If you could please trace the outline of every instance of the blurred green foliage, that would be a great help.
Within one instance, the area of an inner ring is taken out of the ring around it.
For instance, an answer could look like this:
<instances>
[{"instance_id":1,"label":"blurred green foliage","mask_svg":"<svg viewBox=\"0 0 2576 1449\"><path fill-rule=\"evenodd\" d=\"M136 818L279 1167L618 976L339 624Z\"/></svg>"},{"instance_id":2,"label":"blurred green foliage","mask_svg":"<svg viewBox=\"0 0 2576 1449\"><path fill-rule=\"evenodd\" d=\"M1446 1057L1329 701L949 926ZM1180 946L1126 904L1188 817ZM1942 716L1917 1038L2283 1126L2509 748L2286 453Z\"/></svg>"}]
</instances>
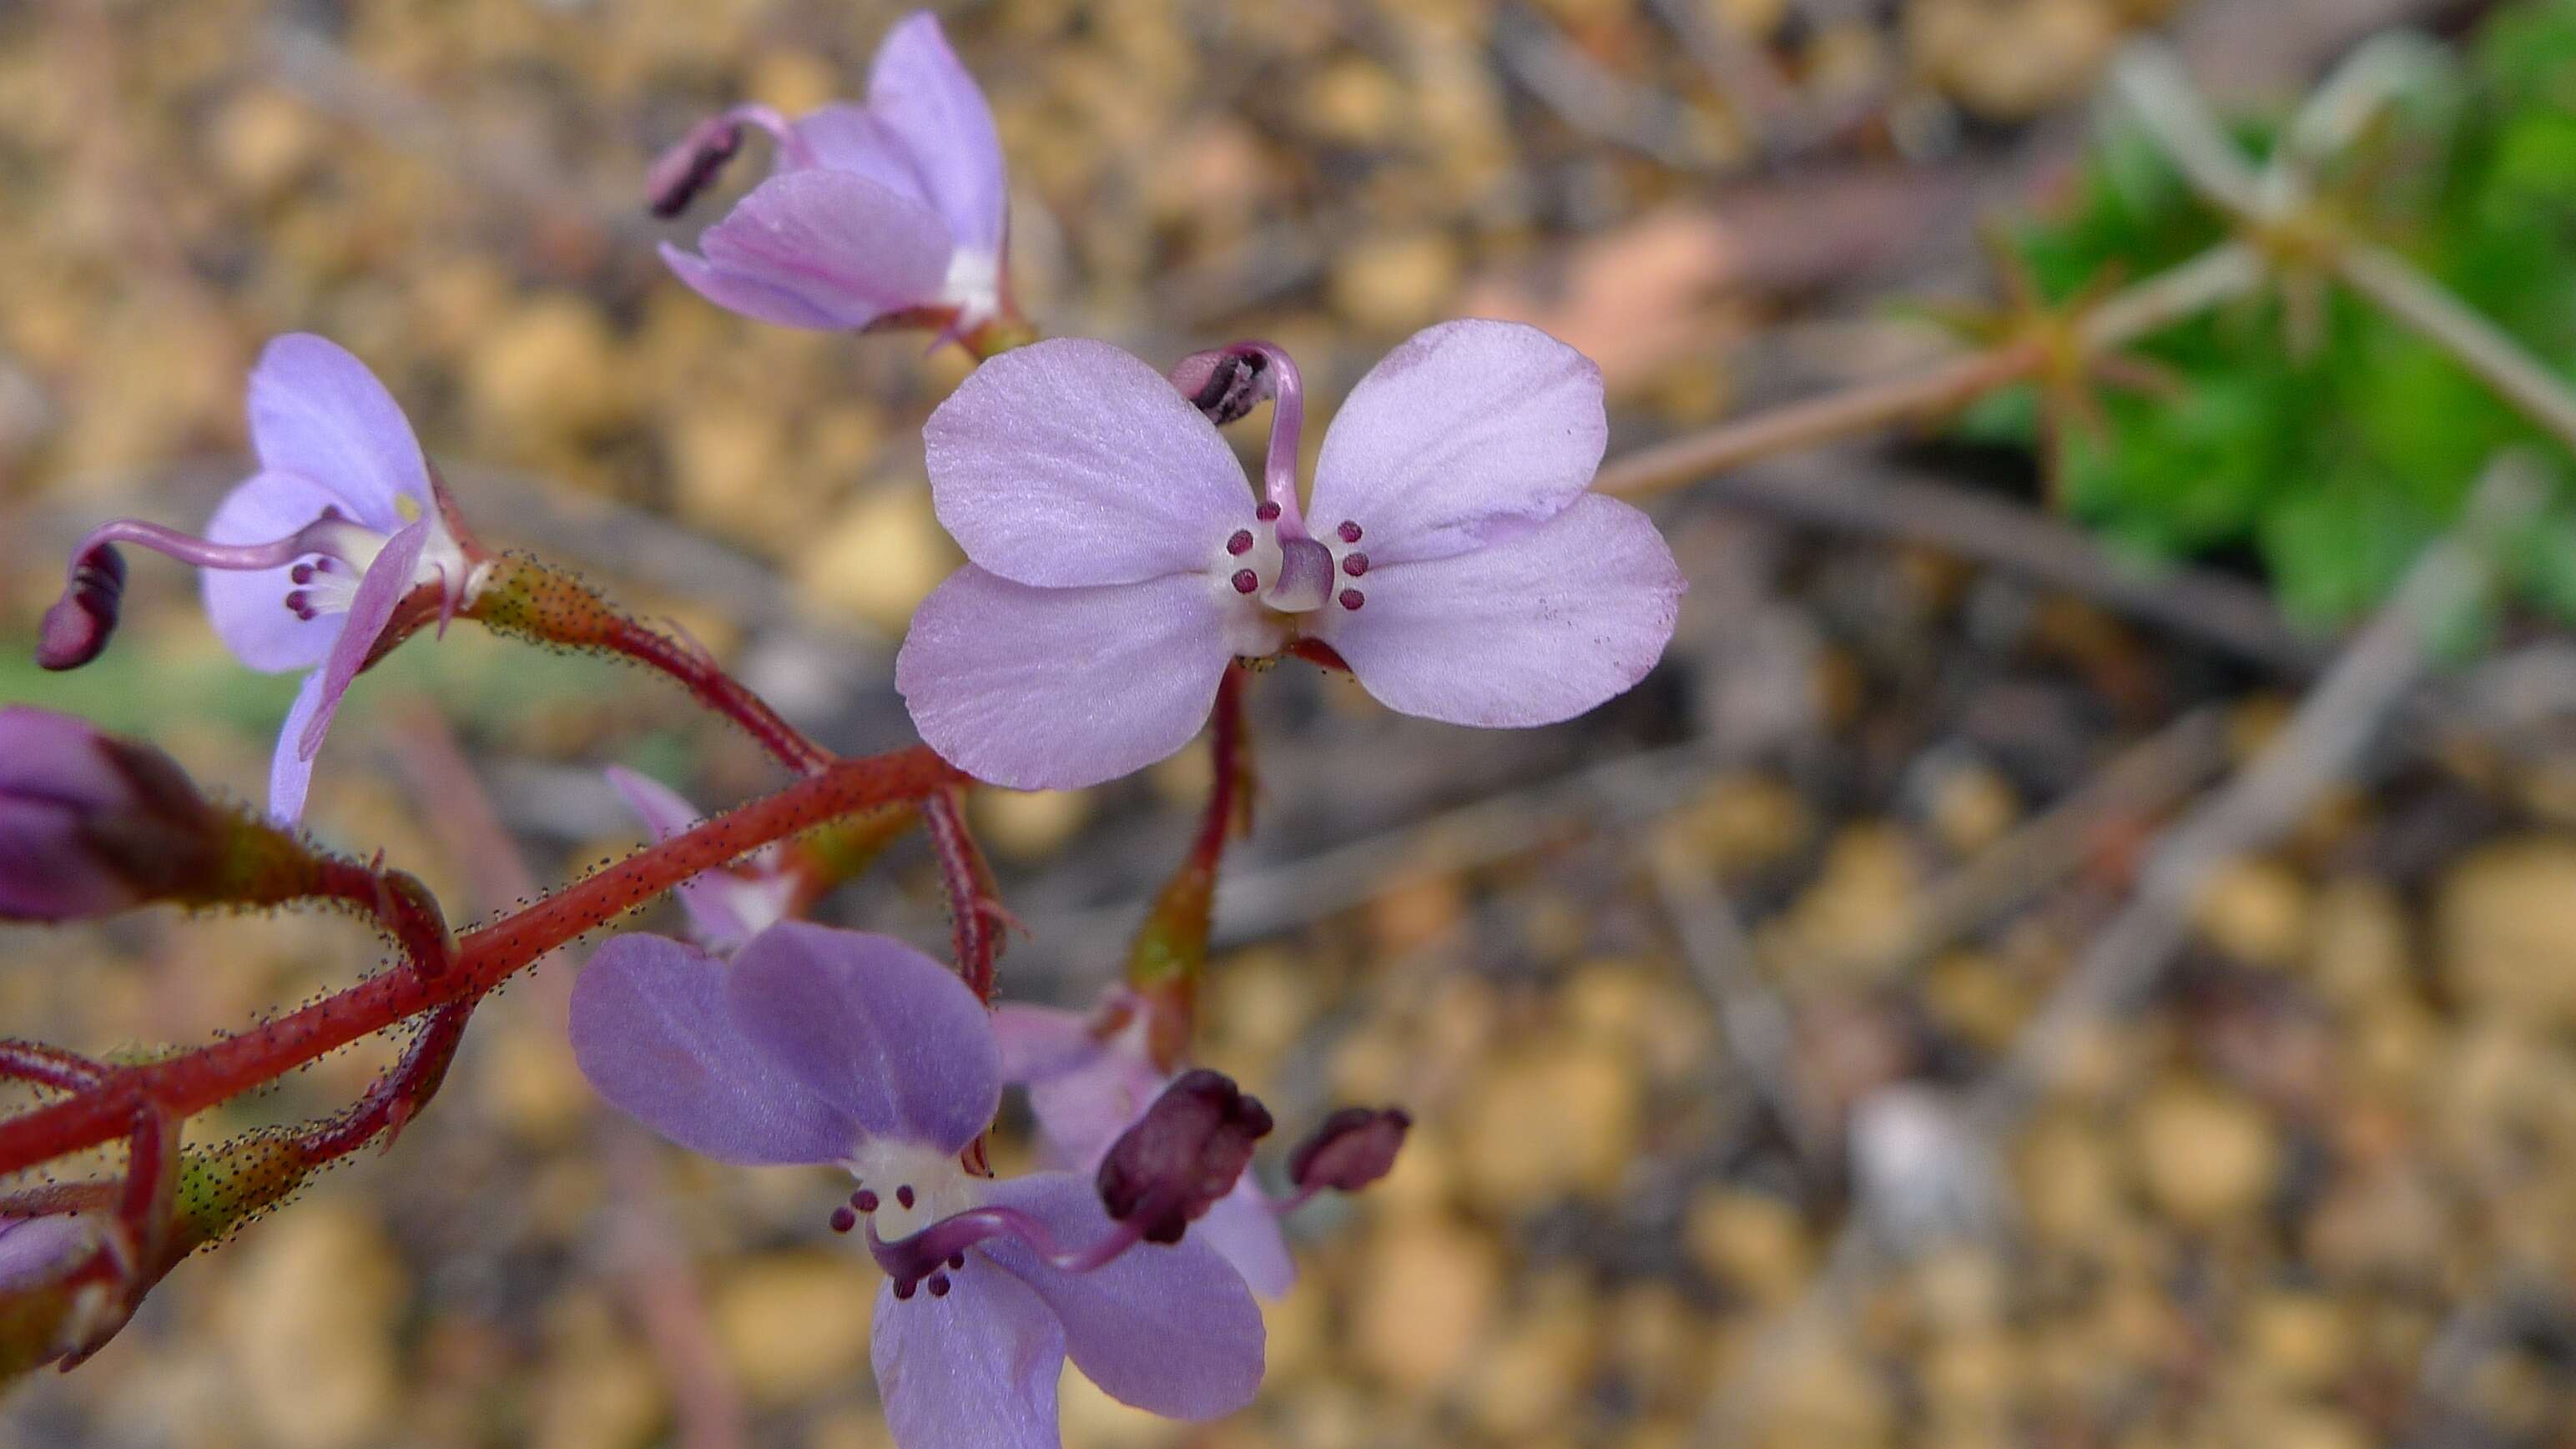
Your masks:
<instances>
[{"instance_id":1,"label":"blurred green foliage","mask_svg":"<svg viewBox=\"0 0 2576 1449\"><path fill-rule=\"evenodd\" d=\"M2543 442L2538 432L2441 351L2342 291L2319 288L2303 316L2300 298L2282 290L2169 329L2136 351L2171 368L2182 385L2165 396L2118 391L2103 397L2105 426L2044 428L2030 388L1995 396L1961 420L1977 440L2048 445L2056 495L2070 514L2150 556L2177 557L2250 547L2292 618L2318 628L2346 621L2382 597L2421 543L2453 521L2482 463L2501 446ZM2576 363L2576 0L2540 0L2499 11L2448 61L2432 50L2370 130L2316 179L2321 197L2363 234L2397 249L2564 374ZM2223 225L2144 136L2116 124L2101 138L2060 213L2020 230L2013 240L2043 296L2062 301L2104 275L2133 280L2181 263L2223 237ZM2510 561L2518 601L2576 621L2576 506L2562 498ZM2239 128L2250 156L2267 155L2278 120ZM2564 449L2540 447L2564 472Z\"/></svg>"}]
</instances>

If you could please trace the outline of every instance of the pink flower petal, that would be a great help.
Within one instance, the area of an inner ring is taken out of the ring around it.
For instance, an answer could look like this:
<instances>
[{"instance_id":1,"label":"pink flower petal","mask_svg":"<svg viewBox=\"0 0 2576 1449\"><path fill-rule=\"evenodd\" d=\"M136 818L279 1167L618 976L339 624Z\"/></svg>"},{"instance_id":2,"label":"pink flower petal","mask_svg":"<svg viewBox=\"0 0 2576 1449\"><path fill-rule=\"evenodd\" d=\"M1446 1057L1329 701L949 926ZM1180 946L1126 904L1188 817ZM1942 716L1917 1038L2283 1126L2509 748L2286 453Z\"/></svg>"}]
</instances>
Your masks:
<instances>
[{"instance_id":1,"label":"pink flower petal","mask_svg":"<svg viewBox=\"0 0 2576 1449\"><path fill-rule=\"evenodd\" d=\"M998 254L1004 237L1007 203L1003 155L988 100L948 44L934 15L918 11L888 32L875 55L867 95L867 111L912 160L928 198L961 247Z\"/></svg>"},{"instance_id":2,"label":"pink flower petal","mask_svg":"<svg viewBox=\"0 0 2576 1449\"><path fill-rule=\"evenodd\" d=\"M983 1251L1033 1290L1058 1317L1074 1365L1112 1398L1166 1417L1203 1421L1233 1412L1251 1401L1264 1371L1265 1333L1260 1311L1236 1270L1193 1234L1170 1246L1141 1244L1091 1273L1066 1273L1047 1266L1016 1239L988 1239ZM1058 1242L1073 1248L1105 1238L1114 1228L1088 1179L1069 1173L1043 1173L991 1184L987 1201L1019 1209L1037 1219Z\"/></svg>"},{"instance_id":3,"label":"pink flower petal","mask_svg":"<svg viewBox=\"0 0 2576 1449\"><path fill-rule=\"evenodd\" d=\"M300 741L305 728L321 711L323 703L324 675L318 668L306 674L282 726L272 758L267 807L271 819L290 828L299 823L307 798L313 767L312 759L301 752Z\"/></svg>"},{"instance_id":4,"label":"pink flower petal","mask_svg":"<svg viewBox=\"0 0 2576 1449\"><path fill-rule=\"evenodd\" d=\"M339 633L320 670L321 688L316 708L296 738L299 755L308 761L313 758L342 698L360 670L403 596L410 592L419 561L438 519L432 514L402 528L390 538L359 580Z\"/></svg>"},{"instance_id":5,"label":"pink flower petal","mask_svg":"<svg viewBox=\"0 0 2576 1449\"><path fill-rule=\"evenodd\" d=\"M974 563L1005 579L1036 586L1085 586L1126 583L1183 572L1205 574L1233 530L1250 524L1255 504L1240 465L1213 426L1156 371L1116 346L1083 339L1055 339L1007 352L984 363L934 412L925 427L928 469L937 516Z\"/></svg>"},{"instance_id":6,"label":"pink flower petal","mask_svg":"<svg viewBox=\"0 0 2576 1449\"><path fill-rule=\"evenodd\" d=\"M941 1449L945 1446L990 1446L994 1449L1060 1449L1056 1391L1065 1355L1064 1335L1054 1313L1020 1281L978 1252L969 1252L965 1268L948 1271L954 1287L945 1297L917 1291L909 1300L897 1300L890 1281L877 1294L871 1331L871 1356L889 1433L900 1449Z\"/></svg>"},{"instance_id":7,"label":"pink flower petal","mask_svg":"<svg viewBox=\"0 0 2576 1449\"><path fill-rule=\"evenodd\" d=\"M1376 567L1460 553L1554 516L1588 488L1606 447L1607 427L1600 370L1584 356L1533 326L1470 318L1423 329L1391 352L1356 385L1332 421L1321 449L1311 495L1308 524L1321 536L1348 519L1364 528L1362 547Z\"/></svg>"},{"instance_id":8,"label":"pink flower petal","mask_svg":"<svg viewBox=\"0 0 2576 1449\"><path fill-rule=\"evenodd\" d=\"M981 779L1018 789L1079 788L1123 776L1180 750L1205 723L1230 654L1210 580L1195 573L1098 588L1031 588L967 565L946 581L918 607L897 660L896 682L923 740L950 762Z\"/></svg>"},{"instance_id":9,"label":"pink flower petal","mask_svg":"<svg viewBox=\"0 0 2576 1449\"><path fill-rule=\"evenodd\" d=\"M1587 495L1535 530L1473 551L1370 570L1361 582L1366 603L1356 612L1329 605L1316 618L1363 688L1391 709L1446 722L1483 726L1534 726L1573 718L1631 687L1653 667L1672 636L1684 582L1667 546L1646 515L1615 499Z\"/></svg>"},{"instance_id":10,"label":"pink flower petal","mask_svg":"<svg viewBox=\"0 0 2576 1449\"><path fill-rule=\"evenodd\" d=\"M719 1160L752 1165L827 1163L842 1159L860 1140L860 1126L747 1032L727 1001L728 966L710 954L669 938L632 932L612 938L592 958L575 983L570 1007L570 1036L579 1068L602 1098L680 1146Z\"/></svg>"},{"instance_id":11,"label":"pink flower petal","mask_svg":"<svg viewBox=\"0 0 2576 1449\"><path fill-rule=\"evenodd\" d=\"M1297 1271L1278 1217L1252 1171L1247 1169L1229 1194L1218 1201L1187 1231L1222 1255L1258 1296L1275 1299L1285 1296L1294 1286Z\"/></svg>"},{"instance_id":12,"label":"pink flower petal","mask_svg":"<svg viewBox=\"0 0 2576 1449\"><path fill-rule=\"evenodd\" d=\"M408 495L424 513L434 510L426 462L401 407L360 360L337 344L313 334L283 334L268 344L250 376L247 409L253 446L265 470L298 473L334 494L354 520L387 534L404 523L395 501Z\"/></svg>"},{"instance_id":13,"label":"pink flower petal","mask_svg":"<svg viewBox=\"0 0 2576 1449\"><path fill-rule=\"evenodd\" d=\"M251 668L269 672L308 669L324 661L342 631L344 615L322 614L307 620L285 606L285 598L295 587L287 567L256 571L203 569L199 575L203 600L212 626L229 651ZM349 506L340 496L302 473L262 472L239 484L226 495L207 525L206 537L219 544L267 543L294 533L318 520L327 508Z\"/></svg>"},{"instance_id":14,"label":"pink flower petal","mask_svg":"<svg viewBox=\"0 0 2576 1449\"><path fill-rule=\"evenodd\" d=\"M737 954L728 978L728 1009L779 1064L874 1137L931 1146L949 1154L959 1151L990 1123L1001 1093L998 1056L984 1006L952 971L904 943L887 937L788 920L766 929Z\"/></svg>"},{"instance_id":15,"label":"pink flower petal","mask_svg":"<svg viewBox=\"0 0 2576 1449\"><path fill-rule=\"evenodd\" d=\"M855 174L821 169L789 171L764 181L700 238L701 259L666 246L663 257L683 280L717 304L781 325L831 329L864 327L882 315L932 301L944 280L951 248L946 228L926 206Z\"/></svg>"}]
</instances>

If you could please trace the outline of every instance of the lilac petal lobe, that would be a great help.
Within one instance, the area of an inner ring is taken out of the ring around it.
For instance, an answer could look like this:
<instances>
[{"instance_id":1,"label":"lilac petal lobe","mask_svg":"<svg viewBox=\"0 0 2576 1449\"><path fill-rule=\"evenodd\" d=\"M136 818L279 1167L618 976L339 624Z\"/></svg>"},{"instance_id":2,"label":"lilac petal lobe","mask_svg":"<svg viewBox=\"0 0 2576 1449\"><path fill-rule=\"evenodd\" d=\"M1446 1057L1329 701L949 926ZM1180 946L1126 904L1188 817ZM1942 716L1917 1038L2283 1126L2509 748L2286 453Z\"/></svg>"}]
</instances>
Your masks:
<instances>
[{"instance_id":1,"label":"lilac petal lobe","mask_svg":"<svg viewBox=\"0 0 2576 1449\"><path fill-rule=\"evenodd\" d=\"M1201 730L1231 656L1209 580L1195 574L1096 588L1031 588L968 565L951 576L918 607L897 660L896 681L920 735L941 756L980 779L1015 789L1079 788L1118 778L1175 753Z\"/></svg>"},{"instance_id":2,"label":"lilac petal lobe","mask_svg":"<svg viewBox=\"0 0 2576 1449\"><path fill-rule=\"evenodd\" d=\"M1208 1420L1236 1411L1251 1401L1263 1374L1266 1337L1260 1312L1241 1276L1214 1249L1192 1237L1168 1246L1141 1243L1093 1272L1067 1273L1049 1266L1016 1239L988 1239L983 1251L1044 1299L1062 1325L1067 1349L1076 1366L1104 1391L1123 1402L1173 1419ZM1028 1213L1068 1248L1106 1238L1114 1227L1086 1180L1069 1173L1042 1173L992 1184L987 1200Z\"/></svg>"},{"instance_id":3,"label":"lilac petal lobe","mask_svg":"<svg viewBox=\"0 0 2576 1449\"><path fill-rule=\"evenodd\" d=\"M1103 586L1207 569L1230 532L1250 522L1254 504L1240 464L1215 429L1163 376L1123 349L1087 339L1062 338L1015 349L985 362L935 410L923 430L935 512L972 562L1002 577L1034 586Z\"/></svg>"},{"instance_id":4,"label":"lilac petal lobe","mask_svg":"<svg viewBox=\"0 0 2576 1449\"><path fill-rule=\"evenodd\" d=\"M1468 318L1427 328L1393 350L1356 385L1331 423L1318 458L1309 513L1320 530L1350 519L1364 526L1372 566L1455 554L1548 519L1588 489L1607 442L1601 373L1587 357L1532 326Z\"/></svg>"},{"instance_id":5,"label":"lilac petal lobe","mask_svg":"<svg viewBox=\"0 0 2576 1449\"><path fill-rule=\"evenodd\" d=\"M265 470L299 473L332 492L359 523L388 534L404 522L395 500L408 495L425 513L435 508L425 459L401 407L362 361L337 344L311 333L280 336L268 343L250 377L247 409L253 446Z\"/></svg>"},{"instance_id":6,"label":"lilac petal lobe","mask_svg":"<svg viewBox=\"0 0 2576 1449\"><path fill-rule=\"evenodd\" d=\"M323 672L317 668L305 676L282 726L272 760L268 794L268 810L272 819L291 828L301 820L313 771L313 760L302 752L299 742L307 726L322 712L324 684Z\"/></svg>"},{"instance_id":7,"label":"lilac petal lobe","mask_svg":"<svg viewBox=\"0 0 2576 1449\"><path fill-rule=\"evenodd\" d=\"M694 287L719 304L788 326L860 328L891 312L932 301L945 277L951 245L939 218L919 203L853 173L808 168L772 176L743 198L729 215L700 235L701 268L683 265L684 253L665 252L665 259Z\"/></svg>"},{"instance_id":8,"label":"lilac petal lobe","mask_svg":"<svg viewBox=\"0 0 2576 1449\"><path fill-rule=\"evenodd\" d=\"M984 1006L952 971L900 940L788 920L765 929L739 952L729 977L728 1000L747 1032L820 1097L844 1112L872 1136L958 1152L991 1122L1001 1092L998 1055Z\"/></svg>"},{"instance_id":9,"label":"lilac petal lobe","mask_svg":"<svg viewBox=\"0 0 2576 1449\"><path fill-rule=\"evenodd\" d=\"M749 1165L822 1163L843 1159L858 1139L858 1125L823 1099L748 1032L727 1004L725 963L683 943L642 932L616 936L596 952L573 986L570 1033L578 1067L603 1098L675 1143L718 1160Z\"/></svg>"},{"instance_id":10,"label":"lilac petal lobe","mask_svg":"<svg viewBox=\"0 0 2576 1449\"><path fill-rule=\"evenodd\" d=\"M1247 1168L1231 1193L1216 1202L1188 1231L1219 1253L1260 1297L1275 1299L1285 1296L1295 1285L1296 1267L1284 1235L1280 1219L1253 1172Z\"/></svg>"},{"instance_id":11,"label":"lilac petal lobe","mask_svg":"<svg viewBox=\"0 0 2576 1449\"><path fill-rule=\"evenodd\" d=\"M954 1287L943 1297L919 1291L904 1301L896 1298L890 1281L877 1294L871 1331L871 1357L890 1435L901 1449L941 1449L945 1446L992 1446L996 1449L1060 1449L1056 1397L1065 1351L1063 1331L1049 1307L1018 1280L977 1253L970 1253L965 1268L948 1271Z\"/></svg>"},{"instance_id":12,"label":"lilac petal lobe","mask_svg":"<svg viewBox=\"0 0 2576 1449\"><path fill-rule=\"evenodd\" d=\"M935 212L938 207L923 187L916 168L866 107L848 103L830 103L800 117L792 125L818 167L858 174ZM778 170L795 169L784 147L779 154Z\"/></svg>"},{"instance_id":13,"label":"lilac petal lobe","mask_svg":"<svg viewBox=\"0 0 2576 1449\"><path fill-rule=\"evenodd\" d=\"M912 162L924 193L962 248L999 254L1006 229L1007 201L1003 155L994 119L986 97L950 47L935 16L919 11L888 31L873 60L866 107L886 138Z\"/></svg>"},{"instance_id":14,"label":"lilac petal lobe","mask_svg":"<svg viewBox=\"0 0 2576 1449\"><path fill-rule=\"evenodd\" d=\"M1027 1084L1077 1067L1102 1048L1100 1041L1092 1035L1088 1013L1007 1001L993 1008L992 1025L999 1050L1000 1070L1005 1083Z\"/></svg>"},{"instance_id":15,"label":"lilac petal lobe","mask_svg":"<svg viewBox=\"0 0 2576 1449\"><path fill-rule=\"evenodd\" d=\"M403 596L411 590L418 563L436 523L435 516L422 518L395 533L360 578L341 630L319 672L323 686L316 710L297 737L297 749L308 762L316 754L342 697L360 670Z\"/></svg>"},{"instance_id":16,"label":"lilac petal lobe","mask_svg":"<svg viewBox=\"0 0 2576 1449\"><path fill-rule=\"evenodd\" d=\"M214 630L230 652L251 668L273 673L310 668L324 660L342 629L343 615L321 614L307 620L285 606L285 599L295 586L286 568L251 571L206 569L199 574L202 598ZM266 543L293 534L315 522L330 508L348 506L341 496L301 473L261 472L230 490L205 527L208 540L222 544Z\"/></svg>"},{"instance_id":17,"label":"lilac petal lobe","mask_svg":"<svg viewBox=\"0 0 2576 1449\"><path fill-rule=\"evenodd\" d=\"M1356 611L1325 610L1328 639L1369 694L1396 711L1453 723L1503 727L1546 725L1581 714L1633 686L1653 667L1672 636L1684 581L1663 538L1643 513L1617 500L1588 495L1528 533L1467 553L1369 571L1366 608Z\"/></svg>"}]
</instances>

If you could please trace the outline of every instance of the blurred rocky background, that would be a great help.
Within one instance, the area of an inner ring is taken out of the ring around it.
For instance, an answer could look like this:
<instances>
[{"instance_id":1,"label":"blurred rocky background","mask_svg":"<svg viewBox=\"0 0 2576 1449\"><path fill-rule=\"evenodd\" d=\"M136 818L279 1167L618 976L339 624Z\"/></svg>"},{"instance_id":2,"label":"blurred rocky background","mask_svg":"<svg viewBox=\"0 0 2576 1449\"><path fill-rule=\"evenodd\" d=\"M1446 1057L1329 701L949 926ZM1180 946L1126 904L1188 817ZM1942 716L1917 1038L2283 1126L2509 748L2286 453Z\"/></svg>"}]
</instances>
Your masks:
<instances>
[{"instance_id":1,"label":"blurred rocky background","mask_svg":"<svg viewBox=\"0 0 2576 1449\"><path fill-rule=\"evenodd\" d=\"M1340 1100L1403 1100L1422 1123L1388 1184L1299 1217L1305 1279L1271 1314L1272 1378L1255 1408L1214 1427L1146 1421L1067 1377L1066 1438L1074 1445L2495 1446L2565 1444L2576 1413L2576 761L2569 662L2538 629L2402 714L2388 744L2266 852L2223 865L2152 999L2094 1023L2013 1130L1990 1134L1960 1109L2124 900L2160 827L2269 738L2333 639L2280 627L2260 649L1923 541L1940 520L1784 506L1770 493L1681 489L1656 505L1694 586L1667 664L1588 720L1527 734L1469 734L1391 715L1297 665L1254 690L1261 825L1229 861L1204 1056L1268 1098L1290 1135ZM740 98L797 110L853 92L894 6L821 0L0 0L0 691L151 734L203 776L255 797L289 684L245 674L216 647L178 570L138 558L127 632L97 667L58 679L27 661L68 540L110 513L195 523L242 470L242 372L271 333L325 331L386 377L482 533L571 559L630 602L679 622L835 747L884 749L908 737L889 667L909 609L957 560L928 511L917 429L964 365L911 339L802 335L724 314L665 277L651 249L715 214L656 225L639 205L645 162L705 112ZM2085 147L2099 67L2129 30L2170 27L2196 77L2231 106L2286 102L2364 35L2400 22L2461 37L2489 7L2390 0L2032 0L993 1L942 8L956 45L992 95L1013 170L1015 282L1042 327L1111 337L1159 359L1245 334L1284 342L1327 403L1415 326L1462 313L1537 320L1602 361L1619 449L1923 359L1935 340L1891 301L1984 292L1976 226L2062 207ZM353 1164L173 1278L97 1361L0 1402L0 1441L47 1446L883 1445L865 1361L875 1270L821 1225L837 1193L825 1174L726 1169L666 1150L598 1110L563 1046L561 958L484 1008L450 1087L389 1155ZM362 681L322 763L314 829L420 874L469 919L638 841L597 771L626 762L722 805L775 782L759 753L641 673L458 633ZM339 919L192 920L156 913L90 930L0 933L0 1024L90 1051L199 1041L372 970L378 948ZM1181 852L1208 768L1194 753L1113 788L978 800L1009 902L1034 930L1004 960L1006 991L1074 1003L1112 977L1143 900ZM2071 550L2023 453L1909 441L1811 457L1805 477L1901 481L2009 501ZM940 943L935 881L916 846L831 904L837 918ZM377 1043L198 1122L205 1137L329 1109L388 1059ZM2219 548L2196 560L2202 594L2269 618L2261 561Z\"/></svg>"}]
</instances>

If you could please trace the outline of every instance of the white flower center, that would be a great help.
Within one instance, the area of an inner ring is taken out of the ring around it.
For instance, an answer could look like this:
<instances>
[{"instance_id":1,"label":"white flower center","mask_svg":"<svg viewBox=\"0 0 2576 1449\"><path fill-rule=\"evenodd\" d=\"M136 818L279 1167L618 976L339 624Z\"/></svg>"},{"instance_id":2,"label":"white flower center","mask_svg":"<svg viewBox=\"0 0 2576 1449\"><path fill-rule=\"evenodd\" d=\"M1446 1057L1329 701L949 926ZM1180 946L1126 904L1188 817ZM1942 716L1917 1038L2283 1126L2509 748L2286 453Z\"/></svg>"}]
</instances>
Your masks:
<instances>
[{"instance_id":1,"label":"white flower center","mask_svg":"<svg viewBox=\"0 0 2576 1449\"><path fill-rule=\"evenodd\" d=\"M295 563L289 570L290 590L283 599L284 607L306 620L345 613L352 607L360 581L390 541L390 536L357 524L342 522L332 526L328 553L318 553ZM465 552L441 521L435 521L404 592L429 584L441 584L450 590L458 607L470 602L481 581L479 570L470 572Z\"/></svg>"},{"instance_id":2,"label":"white flower center","mask_svg":"<svg viewBox=\"0 0 2576 1449\"><path fill-rule=\"evenodd\" d=\"M958 310L958 328L969 331L1000 312L1000 268L998 256L993 253L960 247L953 251L937 300Z\"/></svg>"},{"instance_id":3,"label":"white flower center","mask_svg":"<svg viewBox=\"0 0 2576 1449\"><path fill-rule=\"evenodd\" d=\"M862 1144L847 1164L862 1193L873 1194L875 1205L870 1212L879 1239L896 1242L939 1220L981 1205L981 1180L966 1173L956 1154L915 1143L871 1140Z\"/></svg>"},{"instance_id":4,"label":"white flower center","mask_svg":"<svg viewBox=\"0 0 2576 1449\"><path fill-rule=\"evenodd\" d=\"M1360 583L1370 564L1361 544L1364 534L1357 522L1345 520L1310 537L1281 539L1276 507L1264 503L1252 519L1222 541L1209 569L1211 583L1228 607L1230 642L1238 654L1256 656L1275 652L1300 632L1315 632L1297 618L1328 608L1356 612L1366 601Z\"/></svg>"}]
</instances>

